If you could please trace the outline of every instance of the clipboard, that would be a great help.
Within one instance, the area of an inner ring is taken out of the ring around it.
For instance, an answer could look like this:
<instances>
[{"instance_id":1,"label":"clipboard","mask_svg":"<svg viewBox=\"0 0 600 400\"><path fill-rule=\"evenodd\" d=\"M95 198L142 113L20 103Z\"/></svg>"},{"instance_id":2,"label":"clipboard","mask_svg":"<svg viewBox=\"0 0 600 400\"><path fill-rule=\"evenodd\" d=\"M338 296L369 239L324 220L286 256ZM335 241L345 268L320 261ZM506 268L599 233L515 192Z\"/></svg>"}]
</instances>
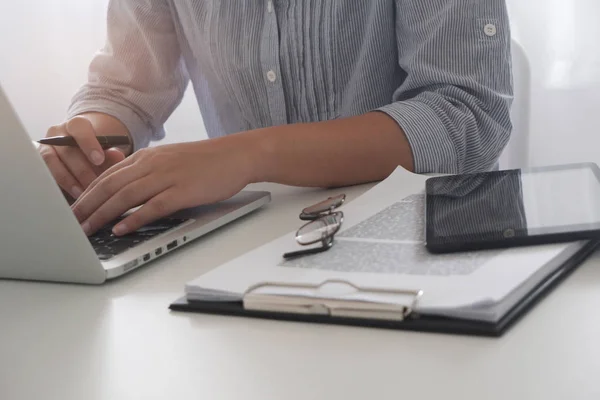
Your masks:
<instances>
[{"instance_id":1,"label":"clipboard","mask_svg":"<svg viewBox=\"0 0 600 400\"><path fill-rule=\"evenodd\" d=\"M482 321L460 319L431 315L420 315L414 310L423 291L416 289L389 290L398 294L414 296L413 301L408 305L396 307L394 318L369 318L369 312L363 312L361 317L355 316L361 313L343 312L333 312L327 304L322 304L299 311L282 311L255 308L250 300L253 293L259 287L278 283L264 283L251 288L246 292L245 301L225 302L201 301L190 301L184 296L169 305L169 309L173 311L193 312L219 315L234 316L290 321L354 326L422 332L492 337L501 337L518 321L561 282L565 279L600 246L600 241L590 241L552 273L542 280L499 320L493 323Z\"/></svg>"}]
</instances>

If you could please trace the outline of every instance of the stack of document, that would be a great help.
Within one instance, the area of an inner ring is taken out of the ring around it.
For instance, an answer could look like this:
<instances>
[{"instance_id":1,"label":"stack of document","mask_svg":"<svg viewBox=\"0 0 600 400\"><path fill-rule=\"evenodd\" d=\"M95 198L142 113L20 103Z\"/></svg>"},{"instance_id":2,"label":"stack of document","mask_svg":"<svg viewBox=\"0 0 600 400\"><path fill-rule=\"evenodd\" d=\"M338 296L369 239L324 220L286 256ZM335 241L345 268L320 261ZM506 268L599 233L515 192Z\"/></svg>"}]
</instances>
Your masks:
<instances>
[{"instance_id":1,"label":"stack of document","mask_svg":"<svg viewBox=\"0 0 600 400\"><path fill-rule=\"evenodd\" d=\"M286 252L302 249L292 232L227 263L189 282L185 287L185 306L171 308L207 310L205 305L236 304L245 311L262 313L325 316L332 318L398 321L431 317L495 324L500 321L565 265L580 262L584 253L589 255L591 243L583 242L437 255L428 253L424 245L424 188L426 177L398 168L391 176L351 202L341 207L345 217L342 228L336 235L333 247L325 252L287 260L281 256Z\"/></svg>"}]
</instances>

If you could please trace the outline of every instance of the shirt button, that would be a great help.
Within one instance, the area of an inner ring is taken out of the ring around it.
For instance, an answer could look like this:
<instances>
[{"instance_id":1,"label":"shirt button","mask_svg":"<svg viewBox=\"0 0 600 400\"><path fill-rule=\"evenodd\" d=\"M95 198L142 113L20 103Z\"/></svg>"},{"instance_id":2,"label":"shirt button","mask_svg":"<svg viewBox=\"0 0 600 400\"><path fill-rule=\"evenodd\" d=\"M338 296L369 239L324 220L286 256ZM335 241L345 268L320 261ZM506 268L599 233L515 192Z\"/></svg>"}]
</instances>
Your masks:
<instances>
[{"instance_id":1,"label":"shirt button","mask_svg":"<svg viewBox=\"0 0 600 400\"><path fill-rule=\"evenodd\" d=\"M272 0L268 0L267 5L267 9L268 13L272 13L273 9L273 5Z\"/></svg>"},{"instance_id":2,"label":"shirt button","mask_svg":"<svg viewBox=\"0 0 600 400\"><path fill-rule=\"evenodd\" d=\"M269 70L266 75L268 80L272 83L276 81L277 78L275 72L273 70Z\"/></svg>"},{"instance_id":3,"label":"shirt button","mask_svg":"<svg viewBox=\"0 0 600 400\"><path fill-rule=\"evenodd\" d=\"M484 31L485 35L489 36L490 37L495 36L497 32L497 29L495 25L493 24L487 24L486 26L485 24Z\"/></svg>"}]
</instances>

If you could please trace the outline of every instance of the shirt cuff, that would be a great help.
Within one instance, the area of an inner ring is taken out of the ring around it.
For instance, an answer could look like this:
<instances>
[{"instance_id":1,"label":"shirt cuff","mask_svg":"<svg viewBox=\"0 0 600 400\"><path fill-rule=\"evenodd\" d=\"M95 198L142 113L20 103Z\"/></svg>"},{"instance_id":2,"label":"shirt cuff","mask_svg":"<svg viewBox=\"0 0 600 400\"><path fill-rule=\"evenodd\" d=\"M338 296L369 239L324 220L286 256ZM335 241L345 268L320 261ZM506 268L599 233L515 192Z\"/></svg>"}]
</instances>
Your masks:
<instances>
[{"instance_id":1,"label":"shirt cuff","mask_svg":"<svg viewBox=\"0 0 600 400\"><path fill-rule=\"evenodd\" d=\"M83 113L94 112L103 113L111 116L117 119L124 124L128 131L133 142L133 152L146 147L150 144L151 138L155 140L159 140L163 138L165 134L163 127L157 131L152 133L151 127L136 113L129 108L109 101L95 100L84 100L76 102L70 106L67 112L67 120Z\"/></svg>"},{"instance_id":2,"label":"shirt cuff","mask_svg":"<svg viewBox=\"0 0 600 400\"><path fill-rule=\"evenodd\" d=\"M396 121L404 133L412 150L415 173L457 173L459 169L457 156L454 143L449 136L448 128L444 124L437 113L425 103L413 100L407 100L393 103L376 109L385 113Z\"/></svg>"}]
</instances>

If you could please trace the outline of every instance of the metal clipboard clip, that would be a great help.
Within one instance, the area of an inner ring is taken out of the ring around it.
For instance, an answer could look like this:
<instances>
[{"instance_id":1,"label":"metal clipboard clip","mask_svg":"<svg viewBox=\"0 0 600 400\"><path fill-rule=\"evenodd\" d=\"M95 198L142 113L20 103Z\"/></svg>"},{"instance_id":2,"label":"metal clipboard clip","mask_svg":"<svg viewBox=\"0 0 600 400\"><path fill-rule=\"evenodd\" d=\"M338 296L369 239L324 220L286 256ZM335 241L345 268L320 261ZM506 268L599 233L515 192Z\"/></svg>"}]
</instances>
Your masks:
<instances>
[{"instance_id":1,"label":"metal clipboard clip","mask_svg":"<svg viewBox=\"0 0 600 400\"><path fill-rule=\"evenodd\" d=\"M422 290L388 289L361 287L347 281L336 279L330 279L314 285L308 284L272 282L262 282L249 287L243 295L243 305L246 310L281 313L291 313L309 315L317 315L335 317L392 320L399 321L404 320L412 314L420 298L423 294ZM322 293L322 289L332 285L343 285L346 289L346 293ZM354 292L349 295L347 291L349 289Z\"/></svg>"}]
</instances>

